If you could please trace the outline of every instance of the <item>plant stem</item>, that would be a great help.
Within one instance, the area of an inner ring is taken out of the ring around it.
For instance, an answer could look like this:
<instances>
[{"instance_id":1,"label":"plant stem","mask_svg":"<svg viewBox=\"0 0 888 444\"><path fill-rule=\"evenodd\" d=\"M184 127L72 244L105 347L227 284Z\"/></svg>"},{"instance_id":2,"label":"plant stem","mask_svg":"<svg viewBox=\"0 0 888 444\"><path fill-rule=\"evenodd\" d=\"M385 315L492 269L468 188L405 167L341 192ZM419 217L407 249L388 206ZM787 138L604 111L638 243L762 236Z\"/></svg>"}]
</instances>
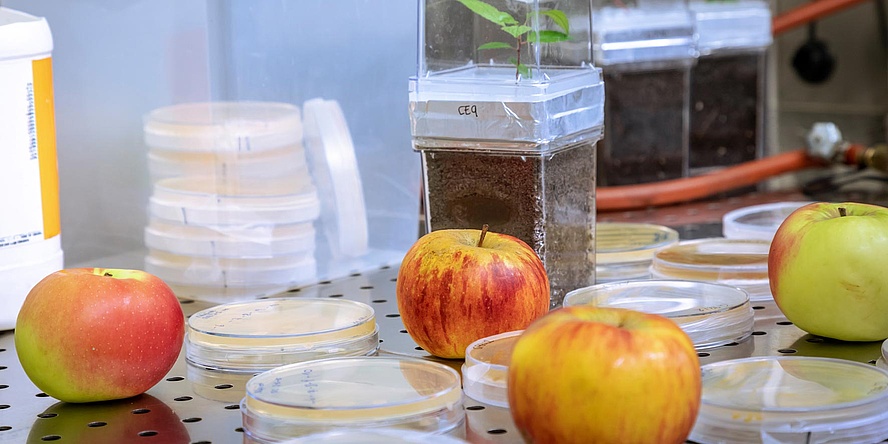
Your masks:
<instances>
[{"instance_id":1,"label":"plant stem","mask_svg":"<svg viewBox=\"0 0 888 444\"><path fill-rule=\"evenodd\" d=\"M488 224L484 224L482 227L480 237L478 242L477 247L482 247L482 244L487 233L489 228Z\"/></svg>"},{"instance_id":2,"label":"plant stem","mask_svg":"<svg viewBox=\"0 0 888 444\"><path fill-rule=\"evenodd\" d=\"M516 39L517 52L516 59L516 82L520 80L521 52L521 46L522 44L520 36Z\"/></svg>"}]
</instances>

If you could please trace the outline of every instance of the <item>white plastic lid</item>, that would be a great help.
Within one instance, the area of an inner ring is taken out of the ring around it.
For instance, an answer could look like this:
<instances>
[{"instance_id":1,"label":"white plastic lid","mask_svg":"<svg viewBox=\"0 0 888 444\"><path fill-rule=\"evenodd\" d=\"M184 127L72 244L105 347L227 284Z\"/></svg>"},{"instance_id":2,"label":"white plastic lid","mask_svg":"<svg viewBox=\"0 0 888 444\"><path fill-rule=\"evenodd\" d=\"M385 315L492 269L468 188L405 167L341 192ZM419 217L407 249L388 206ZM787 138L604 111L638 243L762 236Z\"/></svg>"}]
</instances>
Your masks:
<instances>
[{"instance_id":1,"label":"white plastic lid","mask_svg":"<svg viewBox=\"0 0 888 444\"><path fill-rule=\"evenodd\" d=\"M219 181L205 177L189 178L171 178L158 181L154 186L154 191L149 200L149 215L160 219L188 225L217 225L290 224L312 221L318 218L321 209L317 194L309 178L293 177L283 180L249 180Z\"/></svg>"},{"instance_id":2,"label":"white plastic lid","mask_svg":"<svg viewBox=\"0 0 888 444\"><path fill-rule=\"evenodd\" d=\"M360 173L355 155L355 150L346 121L337 101L317 98L304 102L305 123L305 142L310 163L322 204L321 220L334 257L344 256L355 257L365 254L368 248L368 235L367 218Z\"/></svg>"},{"instance_id":3,"label":"white plastic lid","mask_svg":"<svg viewBox=\"0 0 888 444\"><path fill-rule=\"evenodd\" d=\"M53 48L53 41L50 29L45 18L35 16L5 7L0 6L0 60L22 57L30 57L35 58L49 56Z\"/></svg>"},{"instance_id":4,"label":"white plastic lid","mask_svg":"<svg viewBox=\"0 0 888 444\"><path fill-rule=\"evenodd\" d=\"M466 348L465 362L462 367L463 389L466 396L484 403L504 408L508 408L507 375L513 347L523 330L519 330L486 337L472 343Z\"/></svg>"},{"instance_id":5,"label":"white plastic lid","mask_svg":"<svg viewBox=\"0 0 888 444\"><path fill-rule=\"evenodd\" d=\"M261 258L236 258L202 257L179 255L150 249L145 259L145 271L156 275L170 284L180 284L196 286L211 286L220 288L237 287L246 287L295 284L308 282L315 278L317 271L315 259L311 254L284 255Z\"/></svg>"},{"instance_id":6,"label":"white plastic lid","mask_svg":"<svg viewBox=\"0 0 888 444\"><path fill-rule=\"evenodd\" d=\"M689 336L698 350L742 341L751 335L754 327L754 314L747 294L739 288L714 283L672 280L642 280L607 283L575 290L568 293L563 301L563 306L588 305L621 308L662 315L675 321Z\"/></svg>"},{"instance_id":7,"label":"white plastic lid","mask_svg":"<svg viewBox=\"0 0 888 444\"><path fill-rule=\"evenodd\" d=\"M321 442L328 444L446 444L464 444L468 442L452 436L426 433L411 430L388 428L366 428L362 429L342 429L319 433L282 442L288 444L315 444Z\"/></svg>"},{"instance_id":8,"label":"white plastic lid","mask_svg":"<svg viewBox=\"0 0 888 444\"><path fill-rule=\"evenodd\" d=\"M723 217L723 231L724 237L732 239L755 239L771 241L782 222L794 211L811 202L777 202L740 208L726 213Z\"/></svg>"},{"instance_id":9,"label":"white plastic lid","mask_svg":"<svg viewBox=\"0 0 888 444\"><path fill-rule=\"evenodd\" d=\"M423 359L402 357L355 357L323 359L288 365L269 370L254 377L246 384L246 396L241 404L244 428L248 437L273 442L338 428L391 427L443 434L462 428L465 420L459 374L447 365Z\"/></svg>"},{"instance_id":10,"label":"white plastic lid","mask_svg":"<svg viewBox=\"0 0 888 444\"><path fill-rule=\"evenodd\" d=\"M297 298L270 298L272 299L226 304L199 311L188 318L185 341L186 357L192 363L214 369L252 372L266 370L286 364L339 356L362 356L375 353L379 346L378 332L373 309L364 303L341 299Z\"/></svg>"},{"instance_id":11,"label":"white plastic lid","mask_svg":"<svg viewBox=\"0 0 888 444\"><path fill-rule=\"evenodd\" d=\"M679 236L676 230L661 225L637 223L613 223L596 223L595 233L596 239L596 282L603 282L619 280L647 278L650 273L649 267L655 251L678 242Z\"/></svg>"},{"instance_id":12,"label":"white plastic lid","mask_svg":"<svg viewBox=\"0 0 888 444\"><path fill-rule=\"evenodd\" d=\"M237 258L279 256L313 252L315 247L315 231L311 222L282 225L256 225L240 226L236 225L204 226L188 225L151 218L145 230L145 245L150 249L168 252L180 255Z\"/></svg>"},{"instance_id":13,"label":"white plastic lid","mask_svg":"<svg viewBox=\"0 0 888 444\"><path fill-rule=\"evenodd\" d=\"M279 149L245 152L189 152L152 149L148 151L148 167L152 180L156 181L164 178L186 176L207 176L223 180L276 178L287 175L310 177L303 148L299 145L291 145Z\"/></svg>"},{"instance_id":14,"label":"white plastic lid","mask_svg":"<svg viewBox=\"0 0 888 444\"><path fill-rule=\"evenodd\" d=\"M756 443L789 442L880 442L888 437L888 372L873 365L838 359L789 356L747 358L717 362L702 366L702 401L698 417L689 439L696 442L733 442Z\"/></svg>"},{"instance_id":15,"label":"white plastic lid","mask_svg":"<svg viewBox=\"0 0 888 444\"><path fill-rule=\"evenodd\" d=\"M241 101L237 102L207 102L178 104L153 110L144 117L144 134L145 142L149 147L170 150L201 152L223 152L262 151L299 143L302 138L302 125L300 112L296 106L284 103Z\"/></svg>"},{"instance_id":16,"label":"white plastic lid","mask_svg":"<svg viewBox=\"0 0 888 444\"><path fill-rule=\"evenodd\" d=\"M689 4L691 10L695 13L697 33L697 46L700 52L705 55L721 50L754 49L763 49L770 45L772 40L770 7L767 2L759 0L734 0L729 2L721 1L717 2L709 1L693 0Z\"/></svg>"},{"instance_id":17,"label":"white plastic lid","mask_svg":"<svg viewBox=\"0 0 888 444\"><path fill-rule=\"evenodd\" d=\"M674 279L720 283L741 288L747 292L751 302L773 300L770 290L767 266L770 242L762 240L707 238L686 241L658 250L654 255L651 267L651 276L655 279Z\"/></svg>"}]
</instances>

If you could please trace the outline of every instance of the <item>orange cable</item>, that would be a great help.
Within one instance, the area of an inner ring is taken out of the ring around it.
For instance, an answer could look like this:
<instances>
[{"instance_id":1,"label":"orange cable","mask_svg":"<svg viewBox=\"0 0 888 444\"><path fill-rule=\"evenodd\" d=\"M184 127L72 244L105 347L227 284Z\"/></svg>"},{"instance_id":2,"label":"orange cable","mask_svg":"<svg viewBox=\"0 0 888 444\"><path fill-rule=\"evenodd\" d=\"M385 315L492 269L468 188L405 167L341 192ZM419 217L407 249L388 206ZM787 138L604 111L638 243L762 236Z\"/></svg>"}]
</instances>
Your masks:
<instances>
[{"instance_id":1,"label":"orange cable","mask_svg":"<svg viewBox=\"0 0 888 444\"><path fill-rule=\"evenodd\" d=\"M775 16L772 20L772 34L775 36L798 26L804 25L809 22L865 1L863 0L817 0L792 9Z\"/></svg>"},{"instance_id":2,"label":"orange cable","mask_svg":"<svg viewBox=\"0 0 888 444\"><path fill-rule=\"evenodd\" d=\"M643 184L603 187L596 190L596 209L600 212L636 209L671 204L703 198L717 193L755 184L771 177L782 174L824 164L822 160L810 157L805 149L800 149L743 163L699 176Z\"/></svg>"}]
</instances>

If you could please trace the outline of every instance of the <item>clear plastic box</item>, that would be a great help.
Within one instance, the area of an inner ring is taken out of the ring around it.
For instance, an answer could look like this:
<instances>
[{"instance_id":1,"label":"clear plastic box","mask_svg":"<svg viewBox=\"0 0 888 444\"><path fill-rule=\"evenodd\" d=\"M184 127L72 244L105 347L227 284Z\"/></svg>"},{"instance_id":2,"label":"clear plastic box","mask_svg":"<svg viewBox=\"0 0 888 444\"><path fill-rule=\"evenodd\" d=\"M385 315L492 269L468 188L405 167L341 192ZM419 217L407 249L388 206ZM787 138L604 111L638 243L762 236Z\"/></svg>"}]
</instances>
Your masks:
<instances>
[{"instance_id":1,"label":"clear plastic box","mask_svg":"<svg viewBox=\"0 0 888 444\"><path fill-rule=\"evenodd\" d=\"M662 315L675 321L689 336L698 350L709 348L736 342L740 343L751 336L754 325L754 313L745 291L732 286L703 282L668 280L642 280L605 283L571 292L565 297L564 306L590 305L621 308Z\"/></svg>"},{"instance_id":2,"label":"clear plastic box","mask_svg":"<svg viewBox=\"0 0 888 444\"><path fill-rule=\"evenodd\" d=\"M813 357L779 356L748 358L718 362L702 366L702 401L697 420L689 437L691 441L702 443L740 442L749 443L799 443L880 442L888 438L888 371L872 365L838 359Z\"/></svg>"},{"instance_id":3,"label":"clear plastic box","mask_svg":"<svg viewBox=\"0 0 888 444\"><path fill-rule=\"evenodd\" d=\"M687 175L687 151L689 118L690 70L696 56L694 20L686 2L669 0L638 2L619 2L608 0L595 0L593 15L593 43L594 64L602 68L607 92L605 107L606 135L599 144L598 179L602 186L623 185L678 178Z\"/></svg>"},{"instance_id":4,"label":"clear plastic box","mask_svg":"<svg viewBox=\"0 0 888 444\"><path fill-rule=\"evenodd\" d=\"M766 95L766 70L767 50L772 41L770 8L767 2L759 0L743 0L727 2L692 0L689 5L695 16L698 39L697 44L700 55L691 71L690 104L689 170L691 175L707 172L714 168L728 166L755 159L764 155Z\"/></svg>"},{"instance_id":5,"label":"clear plastic box","mask_svg":"<svg viewBox=\"0 0 888 444\"><path fill-rule=\"evenodd\" d=\"M552 306L558 306L566 291L594 283L595 145L602 134L604 93L600 70L591 66L589 3L527 2L462 0L453 2L421 1L418 74L410 80L410 113L414 148L421 153L427 230L467 228L479 229L487 223L491 231L509 234L522 239L540 255L548 271L552 290Z\"/></svg>"},{"instance_id":6,"label":"clear plastic box","mask_svg":"<svg viewBox=\"0 0 888 444\"><path fill-rule=\"evenodd\" d=\"M374 427L397 428L460 437L465 437L465 414L459 374L449 366L424 359L380 356L374 357L338 358L322 359L279 367L257 375L246 384L246 398L240 403L246 437L254 442L280 442L288 439L337 429Z\"/></svg>"}]
</instances>

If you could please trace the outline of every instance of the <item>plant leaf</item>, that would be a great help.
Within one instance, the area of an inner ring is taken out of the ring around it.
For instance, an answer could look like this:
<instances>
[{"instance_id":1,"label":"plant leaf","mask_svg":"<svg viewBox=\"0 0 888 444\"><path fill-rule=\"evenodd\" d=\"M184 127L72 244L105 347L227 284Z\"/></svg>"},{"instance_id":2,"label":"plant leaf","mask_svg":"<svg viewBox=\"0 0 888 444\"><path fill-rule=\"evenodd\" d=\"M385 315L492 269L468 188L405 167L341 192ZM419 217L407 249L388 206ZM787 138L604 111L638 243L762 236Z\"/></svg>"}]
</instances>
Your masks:
<instances>
[{"instance_id":1,"label":"plant leaf","mask_svg":"<svg viewBox=\"0 0 888 444\"><path fill-rule=\"evenodd\" d=\"M565 34L558 31L550 31L540 31L539 36L539 42L537 39L537 35L534 33L528 33L528 41L534 43L552 43L565 41L569 40L569 36Z\"/></svg>"},{"instance_id":2,"label":"plant leaf","mask_svg":"<svg viewBox=\"0 0 888 444\"><path fill-rule=\"evenodd\" d=\"M496 49L515 49L507 43L501 42L490 42L482 45L478 47L479 50Z\"/></svg>"},{"instance_id":3,"label":"plant leaf","mask_svg":"<svg viewBox=\"0 0 888 444\"><path fill-rule=\"evenodd\" d=\"M512 25L508 26L503 26L501 29L516 38L532 30L531 26L521 25Z\"/></svg>"},{"instance_id":4,"label":"plant leaf","mask_svg":"<svg viewBox=\"0 0 888 444\"><path fill-rule=\"evenodd\" d=\"M526 65L518 63L520 64L517 65L517 69L521 76L525 78L531 78L530 71L530 70Z\"/></svg>"},{"instance_id":5,"label":"plant leaf","mask_svg":"<svg viewBox=\"0 0 888 444\"><path fill-rule=\"evenodd\" d=\"M483 18L488 20L501 26L512 25L519 23L509 14L499 10L495 7L480 0L457 0L469 9Z\"/></svg>"},{"instance_id":6,"label":"plant leaf","mask_svg":"<svg viewBox=\"0 0 888 444\"><path fill-rule=\"evenodd\" d=\"M555 9L551 10L540 11L541 13L551 18L553 22L563 30L565 34L570 34L569 25L569 21L565 13L560 10Z\"/></svg>"}]
</instances>

